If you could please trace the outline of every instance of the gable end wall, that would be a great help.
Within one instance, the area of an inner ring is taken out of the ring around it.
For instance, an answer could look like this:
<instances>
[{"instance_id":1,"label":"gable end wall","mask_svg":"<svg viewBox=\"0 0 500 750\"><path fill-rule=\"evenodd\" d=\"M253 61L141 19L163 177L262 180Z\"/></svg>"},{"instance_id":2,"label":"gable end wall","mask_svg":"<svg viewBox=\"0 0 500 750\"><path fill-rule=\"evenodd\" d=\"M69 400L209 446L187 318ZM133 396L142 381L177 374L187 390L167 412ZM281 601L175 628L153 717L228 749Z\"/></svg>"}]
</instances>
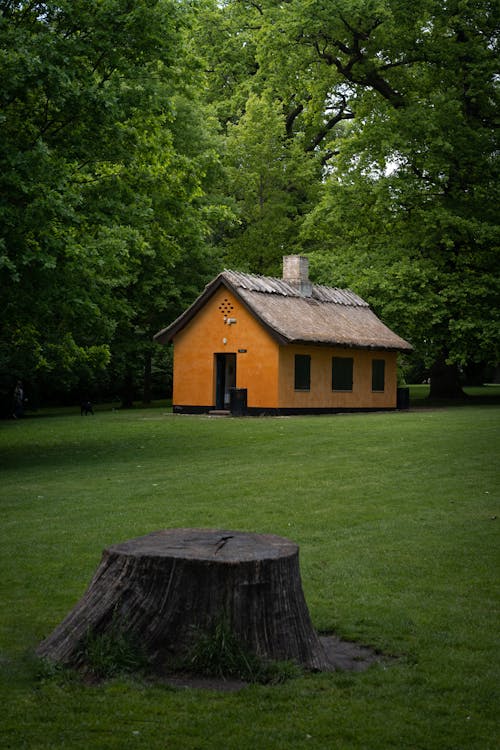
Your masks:
<instances>
[{"instance_id":1,"label":"gable end wall","mask_svg":"<svg viewBox=\"0 0 500 750\"><path fill-rule=\"evenodd\" d=\"M279 346L265 329L260 325L237 297L225 287L221 286L192 319L174 338L173 406L189 406L213 408L215 401L215 353L236 354L236 388L247 388L248 408L275 408L278 402L278 378ZM224 322L224 310L228 310L226 317L235 319L236 323L229 325Z\"/></svg>"}]
</instances>

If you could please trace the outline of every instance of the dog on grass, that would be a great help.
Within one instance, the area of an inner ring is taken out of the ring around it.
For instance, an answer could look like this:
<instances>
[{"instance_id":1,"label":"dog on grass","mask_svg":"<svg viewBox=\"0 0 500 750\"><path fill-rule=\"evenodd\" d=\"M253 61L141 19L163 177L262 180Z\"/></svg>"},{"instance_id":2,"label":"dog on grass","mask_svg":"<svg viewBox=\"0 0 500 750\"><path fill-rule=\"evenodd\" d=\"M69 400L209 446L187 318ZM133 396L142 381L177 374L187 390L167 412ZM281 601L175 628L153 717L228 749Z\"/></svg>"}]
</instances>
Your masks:
<instances>
[{"instance_id":1,"label":"dog on grass","mask_svg":"<svg viewBox=\"0 0 500 750\"><path fill-rule=\"evenodd\" d=\"M86 416L90 414L94 415L93 407L91 402L89 401L83 401L81 405L81 416Z\"/></svg>"}]
</instances>

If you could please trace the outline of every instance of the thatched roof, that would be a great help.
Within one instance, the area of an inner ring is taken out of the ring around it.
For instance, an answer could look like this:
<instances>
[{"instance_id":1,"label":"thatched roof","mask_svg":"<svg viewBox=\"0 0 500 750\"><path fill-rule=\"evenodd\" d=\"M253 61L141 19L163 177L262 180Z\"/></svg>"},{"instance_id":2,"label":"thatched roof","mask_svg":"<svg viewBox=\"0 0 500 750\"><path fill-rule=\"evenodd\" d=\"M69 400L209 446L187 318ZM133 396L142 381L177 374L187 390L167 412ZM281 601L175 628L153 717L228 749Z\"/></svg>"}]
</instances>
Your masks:
<instances>
[{"instance_id":1,"label":"thatched roof","mask_svg":"<svg viewBox=\"0 0 500 750\"><path fill-rule=\"evenodd\" d=\"M206 286L204 291L186 311L169 326L156 334L155 339L161 343L168 343L188 323L220 286L224 286L233 293L280 344L308 344L402 351L412 351L411 345L393 332L378 319L367 303L351 291L313 284L310 289L310 295L303 294L298 285L279 279L225 270Z\"/></svg>"}]
</instances>

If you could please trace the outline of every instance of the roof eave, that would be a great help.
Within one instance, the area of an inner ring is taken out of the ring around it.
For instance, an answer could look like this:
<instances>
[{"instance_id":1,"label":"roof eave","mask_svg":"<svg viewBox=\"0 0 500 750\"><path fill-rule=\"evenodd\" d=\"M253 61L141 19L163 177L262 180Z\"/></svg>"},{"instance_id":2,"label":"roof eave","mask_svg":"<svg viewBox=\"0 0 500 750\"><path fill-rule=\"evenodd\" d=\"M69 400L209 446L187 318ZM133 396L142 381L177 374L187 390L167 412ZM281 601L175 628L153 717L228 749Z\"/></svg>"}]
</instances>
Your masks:
<instances>
[{"instance_id":1,"label":"roof eave","mask_svg":"<svg viewBox=\"0 0 500 750\"><path fill-rule=\"evenodd\" d=\"M185 327L202 307L218 286L222 283L221 278L222 274L220 274L208 283L203 291L185 311L168 326L157 333L152 338L160 344L166 344L171 342L176 334Z\"/></svg>"},{"instance_id":2,"label":"roof eave","mask_svg":"<svg viewBox=\"0 0 500 750\"><path fill-rule=\"evenodd\" d=\"M285 344L290 343L289 339L281 333L266 323L259 314L258 310L252 307L239 293L237 288L232 285L222 272L206 286L201 295L175 320L171 324L154 335L152 339L161 344L165 344L170 343L173 339L194 317L220 286L224 286L233 293L241 303L261 324L276 341L280 344Z\"/></svg>"},{"instance_id":3,"label":"roof eave","mask_svg":"<svg viewBox=\"0 0 500 750\"><path fill-rule=\"evenodd\" d=\"M304 339L294 339L285 342L291 344L305 346L336 347L350 349L376 350L381 351L409 352L413 351L413 347L407 342L401 345L388 345L375 342L370 344L366 343L349 342L333 340L325 341L324 340Z\"/></svg>"}]
</instances>

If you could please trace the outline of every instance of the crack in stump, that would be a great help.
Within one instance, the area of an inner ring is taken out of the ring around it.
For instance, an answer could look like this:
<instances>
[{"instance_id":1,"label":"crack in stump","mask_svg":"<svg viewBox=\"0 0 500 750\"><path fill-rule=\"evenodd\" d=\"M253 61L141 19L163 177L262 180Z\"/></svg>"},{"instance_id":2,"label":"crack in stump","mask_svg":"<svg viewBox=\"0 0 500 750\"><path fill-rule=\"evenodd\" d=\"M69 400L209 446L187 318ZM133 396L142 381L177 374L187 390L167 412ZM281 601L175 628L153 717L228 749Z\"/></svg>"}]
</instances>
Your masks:
<instances>
[{"instance_id":1,"label":"crack in stump","mask_svg":"<svg viewBox=\"0 0 500 750\"><path fill-rule=\"evenodd\" d=\"M229 540L234 538L233 534L228 536L221 537L221 538L217 544L214 555L215 554L219 554L217 553L226 545Z\"/></svg>"}]
</instances>

